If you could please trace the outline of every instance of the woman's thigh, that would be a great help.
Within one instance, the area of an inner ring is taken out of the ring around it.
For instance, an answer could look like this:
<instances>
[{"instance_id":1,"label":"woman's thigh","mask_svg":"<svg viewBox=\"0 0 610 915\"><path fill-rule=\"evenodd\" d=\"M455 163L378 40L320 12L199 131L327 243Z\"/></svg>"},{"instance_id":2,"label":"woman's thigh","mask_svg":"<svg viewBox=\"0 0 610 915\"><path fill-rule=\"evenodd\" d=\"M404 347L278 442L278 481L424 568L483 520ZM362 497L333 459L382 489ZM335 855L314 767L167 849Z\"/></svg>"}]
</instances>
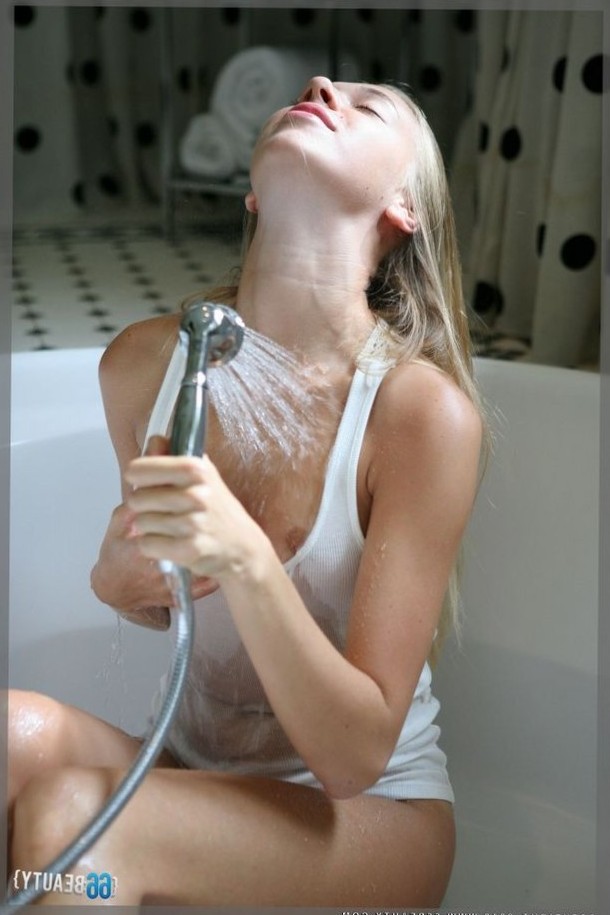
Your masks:
<instances>
[{"instance_id":1,"label":"woman's thigh","mask_svg":"<svg viewBox=\"0 0 610 915\"><path fill-rule=\"evenodd\" d=\"M332 800L321 791L273 780L170 769L154 769L99 844L87 854L87 868L112 872L120 889L115 903L133 905L140 902L191 905L378 907L432 907L440 905L449 878L454 854L454 825L451 804L432 800L400 802L363 795L347 800ZM70 770L54 781L47 779L20 809L15 866L37 869L42 864L28 853L27 834L36 834L38 854L50 858L61 849L51 846L69 841L71 834L58 835L52 809L63 808L67 796L89 798L86 818L124 773L93 770ZM45 823L44 806L52 840L44 849ZM70 832L80 825L72 808Z\"/></svg>"},{"instance_id":2,"label":"woman's thigh","mask_svg":"<svg viewBox=\"0 0 610 915\"><path fill-rule=\"evenodd\" d=\"M140 749L141 740L82 710L39 693L10 689L8 698L8 799L10 804L30 778L52 768L64 766L103 766L117 768L129 767ZM169 767L174 764L170 754L164 754L158 763Z\"/></svg>"}]
</instances>

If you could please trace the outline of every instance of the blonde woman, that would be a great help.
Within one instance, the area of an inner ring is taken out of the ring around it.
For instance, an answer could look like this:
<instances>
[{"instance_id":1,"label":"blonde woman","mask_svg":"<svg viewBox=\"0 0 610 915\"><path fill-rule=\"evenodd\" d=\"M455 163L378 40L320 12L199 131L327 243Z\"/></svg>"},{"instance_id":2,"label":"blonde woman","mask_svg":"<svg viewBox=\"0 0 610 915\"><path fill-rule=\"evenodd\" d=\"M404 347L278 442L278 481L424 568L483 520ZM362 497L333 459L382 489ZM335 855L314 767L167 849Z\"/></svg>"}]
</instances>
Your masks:
<instances>
[{"instance_id":1,"label":"blonde woman","mask_svg":"<svg viewBox=\"0 0 610 915\"><path fill-rule=\"evenodd\" d=\"M185 697L166 751L126 809L76 869L109 871L116 879L115 903L163 902L190 905L438 907L446 890L454 855L453 793L440 747L429 662L449 613L456 558L476 492L483 423L471 370L450 203L440 154L424 116L407 95L389 86L333 82L316 76L295 105L270 117L254 151L247 205L252 225L238 286L216 293L238 309L247 325L286 348L312 369L320 407L314 446L296 461L282 461L269 440L267 458L245 472L216 422L211 423L206 457L172 457L154 425L155 405L176 341L179 315L146 321L123 331L104 354L100 372L108 422L123 478L123 502L113 513L91 581L98 596L128 618L146 625L167 627L172 603L156 561L166 557L191 569L199 635ZM136 755L139 741L84 713L33 694L12 694L10 794L15 804L11 867L42 869L104 802ZM80 902L51 892L43 903Z\"/></svg>"}]
</instances>

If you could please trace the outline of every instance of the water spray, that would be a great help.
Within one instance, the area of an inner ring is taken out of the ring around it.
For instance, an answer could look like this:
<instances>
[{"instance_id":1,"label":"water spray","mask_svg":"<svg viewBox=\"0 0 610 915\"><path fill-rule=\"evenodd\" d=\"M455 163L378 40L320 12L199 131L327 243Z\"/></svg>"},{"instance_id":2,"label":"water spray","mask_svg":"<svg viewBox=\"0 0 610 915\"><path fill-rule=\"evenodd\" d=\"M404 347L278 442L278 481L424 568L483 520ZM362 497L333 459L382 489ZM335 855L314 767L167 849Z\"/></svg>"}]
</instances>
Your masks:
<instances>
[{"instance_id":1,"label":"water spray","mask_svg":"<svg viewBox=\"0 0 610 915\"><path fill-rule=\"evenodd\" d=\"M97 815L64 851L44 869L46 873L64 875L102 835L129 801L153 765L162 749L178 708L186 681L193 646L194 610L191 595L191 576L188 570L170 561L162 560L159 565L165 575L177 609L172 621L176 627L176 641L167 690L161 709L148 737L124 779ZM187 350L186 367L178 395L170 441L170 453L176 455L202 456L206 437L208 392L207 369L229 363L240 349L245 331L244 323L237 313L225 306L199 300L193 303L184 313L180 327L180 343ZM32 903L47 891L41 886L34 884L7 898L0 908L0 915L5 915Z\"/></svg>"}]
</instances>

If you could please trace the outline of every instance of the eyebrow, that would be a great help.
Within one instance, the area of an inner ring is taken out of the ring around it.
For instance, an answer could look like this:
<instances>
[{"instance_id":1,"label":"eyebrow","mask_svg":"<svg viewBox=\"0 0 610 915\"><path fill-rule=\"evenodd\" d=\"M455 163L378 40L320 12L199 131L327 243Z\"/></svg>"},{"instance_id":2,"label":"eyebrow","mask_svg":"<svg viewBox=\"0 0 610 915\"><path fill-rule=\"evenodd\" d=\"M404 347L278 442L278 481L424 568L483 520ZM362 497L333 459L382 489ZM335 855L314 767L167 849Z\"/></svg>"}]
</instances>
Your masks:
<instances>
[{"instance_id":1,"label":"eyebrow","mask_svg":"<svg viewBox=\"0 0 610 915\"><path fill-rule=\"evenodd\" d=\"M390 95L382 90L370 85L364 84L363 87L367 95L371 95L378 98L390 103L398 114L398 109L396 105Z\"/></svg>"}]
</instances>

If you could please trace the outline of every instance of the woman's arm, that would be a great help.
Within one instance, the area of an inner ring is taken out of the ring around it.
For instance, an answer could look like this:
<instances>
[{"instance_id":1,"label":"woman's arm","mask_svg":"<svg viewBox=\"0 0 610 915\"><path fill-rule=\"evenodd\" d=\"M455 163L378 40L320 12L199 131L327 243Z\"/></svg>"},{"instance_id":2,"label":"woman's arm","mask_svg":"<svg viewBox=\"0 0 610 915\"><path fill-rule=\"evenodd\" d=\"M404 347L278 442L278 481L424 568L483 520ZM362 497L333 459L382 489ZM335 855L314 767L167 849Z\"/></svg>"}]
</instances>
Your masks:
<instances>
[{"instance_id":1,"label":"woman's arm","mask_svg":"<svg viewBox=\"0 0 610 915\"><path fill-rule=\"evenodd\" d=\"M108 429L117 458L121 480L122 503L114 508L100 550L98 559L91 572L91 585L97 597L130 621L152 628L166 629L169 625L170 592L156 561L143 557L132 535L133 514L124 502L130 488L124 479L124 468L142 451L137 437L143 434L176 341L176 320L173 316L144 321L129 327L116 337L103 354L100 364L100 382ZM207 579L194 582L193 596L198 599L218 586Z\"/></svg>"},{"instance_id":2,"label":"woman's arm","mask_svg":"<svg viewBox=\"0 0 610 915\"><path fill-rule=\"evenodd\" d=\"M311 617L264 534L229 491L209 459L155 457L133 461L125 474L137 488L127 501L134 511L142 552L149 557L166 557L219 580L244 643L278 719L300 755L333 797L352 797L374 783L382 773L394 747L432 642L450 573L471 508L476 486L481 424L471 403L445 378L427 368L410 366L398 371L382 385L371 423L367 480L372 500L364 551L352 606L345 655L336 649Z\"/></svg>"}]
</instances>

